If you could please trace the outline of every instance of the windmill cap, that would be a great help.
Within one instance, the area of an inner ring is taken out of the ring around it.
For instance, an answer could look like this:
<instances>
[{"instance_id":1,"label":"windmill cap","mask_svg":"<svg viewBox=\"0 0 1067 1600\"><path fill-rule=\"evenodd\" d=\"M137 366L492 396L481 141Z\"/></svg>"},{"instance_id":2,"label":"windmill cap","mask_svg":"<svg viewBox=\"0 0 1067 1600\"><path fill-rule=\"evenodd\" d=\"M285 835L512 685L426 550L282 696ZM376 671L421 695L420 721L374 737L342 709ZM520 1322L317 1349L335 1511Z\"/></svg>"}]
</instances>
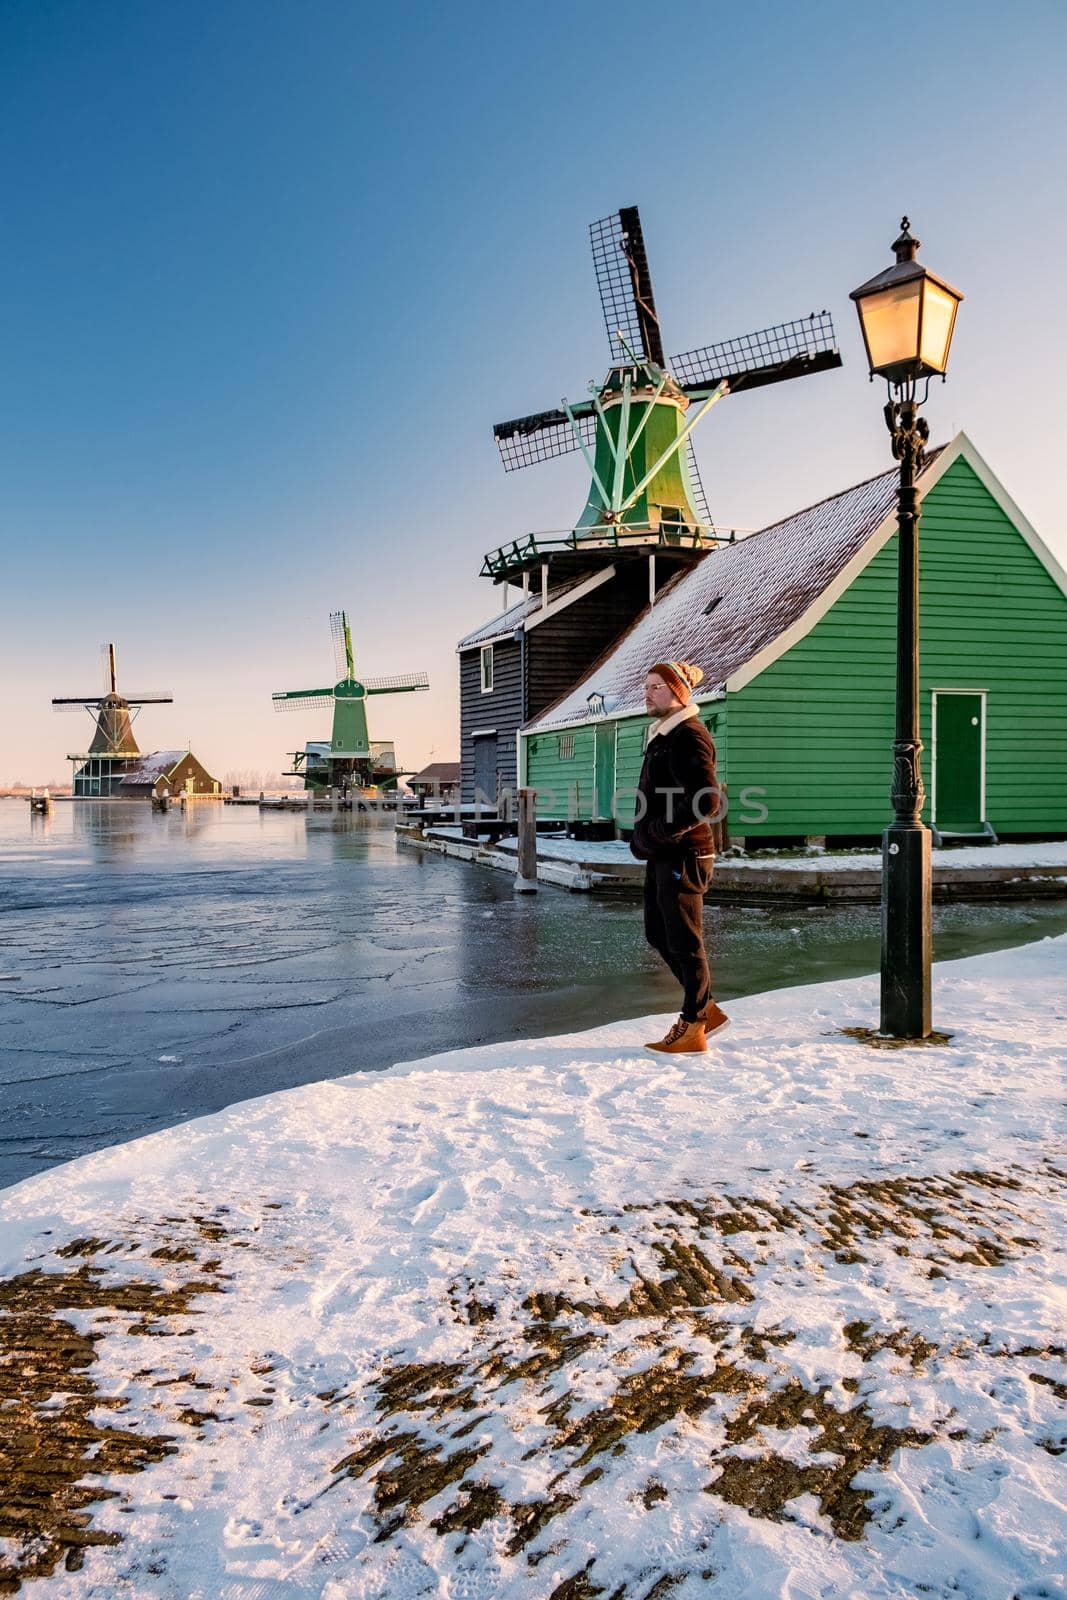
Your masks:
<instances>
[{"instance_id":1,"label":"windmill cap","mask_svg":"<svg viewBox=\"0 0 1067 1600\"><path fill-rule=\"evenodd\" d=\"M683 704L689 702L692 693L703 680L704 674L702 669L690 663L682 661L658 662L648 668L648 672L659 676Z\"/></svg>"}]
</instances>

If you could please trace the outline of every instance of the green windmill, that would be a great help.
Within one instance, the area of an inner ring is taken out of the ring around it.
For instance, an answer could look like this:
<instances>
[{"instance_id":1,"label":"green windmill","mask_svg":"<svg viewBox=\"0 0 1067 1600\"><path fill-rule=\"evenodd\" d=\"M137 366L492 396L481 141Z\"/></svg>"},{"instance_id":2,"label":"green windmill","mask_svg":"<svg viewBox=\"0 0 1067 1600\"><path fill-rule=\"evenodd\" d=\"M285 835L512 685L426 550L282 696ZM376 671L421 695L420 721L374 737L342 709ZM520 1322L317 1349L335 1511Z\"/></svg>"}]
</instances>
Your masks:
<instances>
[{"instance_id":1,"label":"green windmill","mask_svg":"<svg viewBox=\"0 0 1067 1600\"><path fill-rule=\"evenodd\" d=\"M667 572L692 562L724 538L711 520L692 445L692 431L709 409L725 396L841 366L831 316L825 311L666 358L638 209L626 207L590 226L593 261L613 363L604 381L589 384L589 399L495 425L494 434L505 470L510 471L580 450L592 478L587 501L573 529L559 536L530 534L486 555L481 572L499 582L529 584L530 573L539 566L546 599L550 563L553 581L583 572L593 565L646 556Z\"/></svg>"},{"instance_id":2,"label":"green windmill","mask_svg":"<svg viewBox=\"0 0 1067 1600\"><path fill-rule=\"evenodd\" d=\"M333 707L333 720L330 741L309 741L301 751L291 752L292 765L289 774L303 777L306 790L337 788L344 793L352 790L395 789L400 773L392 742L370 740L366 712L367 696L429 690L427 673L419 672L386 677L356 679L348 615L342 610L330 616L336 671L341 675L333 687L276 692L271 697L277 711L285 711Z\"/></svg>"}]
</instances>

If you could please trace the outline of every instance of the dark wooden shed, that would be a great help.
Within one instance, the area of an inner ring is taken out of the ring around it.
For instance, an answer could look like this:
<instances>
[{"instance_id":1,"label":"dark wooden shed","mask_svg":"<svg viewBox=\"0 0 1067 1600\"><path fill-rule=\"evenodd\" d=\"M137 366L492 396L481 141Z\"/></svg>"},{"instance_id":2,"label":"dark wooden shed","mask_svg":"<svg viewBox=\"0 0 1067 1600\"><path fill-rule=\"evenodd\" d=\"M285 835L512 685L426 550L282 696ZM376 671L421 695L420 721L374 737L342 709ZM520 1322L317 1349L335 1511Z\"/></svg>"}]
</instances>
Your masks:
<instances>
[{"instance_id":1,"label":"dark wooden shed","mask_svg":"<svg viewBox=\"0 0 1067 1600\"><path fill-rule=\"evenodd\" d=\"M155 795L169 794L176 797L183 794L199 798L221 797L221 785L189 750L159 751L143 756L139 764L128 771L115 792L119 798L150 798Z\"/></svg>"}]
</instances>

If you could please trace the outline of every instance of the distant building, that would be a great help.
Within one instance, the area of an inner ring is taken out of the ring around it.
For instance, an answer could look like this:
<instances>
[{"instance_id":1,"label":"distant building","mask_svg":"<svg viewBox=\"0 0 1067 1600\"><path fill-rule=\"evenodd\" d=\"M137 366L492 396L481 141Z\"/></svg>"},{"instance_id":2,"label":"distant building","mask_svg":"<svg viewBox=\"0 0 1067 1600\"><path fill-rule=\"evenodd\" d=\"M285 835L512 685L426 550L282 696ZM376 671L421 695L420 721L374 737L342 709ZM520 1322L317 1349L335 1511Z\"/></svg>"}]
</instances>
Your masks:
<instances>
[{"instance_id":1,"label":"distant building","mask_svg":"<svg viewBox=\"0 0 1067 1600\"><path fill-rule=\"evenodd\" d=\"M212 777L197 758L188 750L171 750L151 753L142 757L137 765L129 768L113 793L118 798L150 798L167 794L174 796L185 794L202 798L221 795L220 781Z\"/></svg>"},{"instance_id":2,"label":"distant building","mask_svg":"<svg viewBox=\"0 0 1067 1600\"><path fill-rule=\"evenodd\" d=\"M405 781L421 803L430 798L444 805L454 805L460 799L461 766L460 762L432 762L419 773L409 776Z\"/></svg>"}]
</instances>

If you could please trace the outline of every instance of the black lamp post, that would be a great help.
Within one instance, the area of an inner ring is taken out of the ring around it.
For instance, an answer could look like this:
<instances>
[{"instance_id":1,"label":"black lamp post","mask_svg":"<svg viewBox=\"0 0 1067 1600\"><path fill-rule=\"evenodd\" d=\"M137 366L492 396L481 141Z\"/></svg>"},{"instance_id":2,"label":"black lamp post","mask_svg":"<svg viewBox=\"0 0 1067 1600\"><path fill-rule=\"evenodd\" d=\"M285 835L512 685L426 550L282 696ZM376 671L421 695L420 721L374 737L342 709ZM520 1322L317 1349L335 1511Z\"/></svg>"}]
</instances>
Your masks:
<instances>
[{"instance_id":1,"label":"black lamp post","mask_svg":"<svg viewBox=\"0 0 1067 1600\"><path fill-rule=\"evenodd\" d=\"M911 236L907 217L893 246L896 262L853 292L872 376L885 376L890 391L885 416L900 469L898 500L898 586L896 724L891 801L896 815L883 834L881 999L881 1034L897 1038L924 1038L931 1032L931 835L920 819L925 795L920 766L919 669L919 498L915 479L924 462L928 425L917 413L927 394L930 376L945 373L960 293L916 261L919 241Z\"/></svg>"}]
</instances>

